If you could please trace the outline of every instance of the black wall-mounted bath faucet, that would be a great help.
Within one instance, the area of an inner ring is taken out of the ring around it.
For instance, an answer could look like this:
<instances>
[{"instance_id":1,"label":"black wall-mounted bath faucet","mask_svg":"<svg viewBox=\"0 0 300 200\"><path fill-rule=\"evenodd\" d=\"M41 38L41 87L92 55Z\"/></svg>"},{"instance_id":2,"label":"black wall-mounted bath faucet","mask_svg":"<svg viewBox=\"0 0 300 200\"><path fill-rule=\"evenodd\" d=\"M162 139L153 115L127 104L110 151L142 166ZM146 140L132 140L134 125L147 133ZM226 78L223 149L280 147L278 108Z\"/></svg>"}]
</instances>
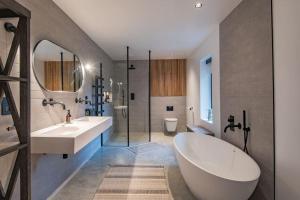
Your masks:
<instances>
[{"instance_id":1,"label":"black wall-mounted bath faucet","mask_svg":"<svg viewBox=\"0 0 300 200\"><path fill-rule=\"evenodd\" d=\"M228 119L229 124L225 127L224 132L225 134L227 130L229 127L231 131L235 131L235 128L242 129L244 133L244 144L243 151L247 153L248 155L249 153L247 147L247 143L250 130L250 128L248 125L247 127L246 112L247 111L243 110L243 126L239 123L235 125L235 123L234 116L230 115Z\"/></svg>"},{"instance_id":2,"label":"black wall-mounted bath faucet","mask_svg":"<svg viewBox=\"0 0 300 200\"><path fill-rule=\"evenodd\" d=\"M227 130L229 127L231 131L235 131L235 128L241 129L242 126L241 123L235 124L234 116L232 115L230 115L228 119L229 124L225 127L224 132L225 134Z\"/></svg>"}]
</instances>

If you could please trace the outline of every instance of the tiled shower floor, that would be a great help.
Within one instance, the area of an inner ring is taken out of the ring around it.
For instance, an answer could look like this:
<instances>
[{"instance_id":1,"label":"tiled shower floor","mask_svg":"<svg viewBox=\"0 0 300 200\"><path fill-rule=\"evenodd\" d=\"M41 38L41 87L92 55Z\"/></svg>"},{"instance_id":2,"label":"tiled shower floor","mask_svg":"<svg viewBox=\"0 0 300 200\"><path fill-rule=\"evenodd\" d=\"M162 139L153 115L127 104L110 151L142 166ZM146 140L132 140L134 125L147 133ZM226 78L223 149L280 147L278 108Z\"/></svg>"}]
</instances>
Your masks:
<instances>
[{"instance_id":1,"label":"tiled shower floor","mask_svg":"<svg viewBox=\"0 0 300 200\"><path fill-rule=\"evenodd\" d=\"M158 144L156 145L151 144L151 148L144 147L137 150L129 149L126 147L104 147L99 150L95 154L79 171L51 200L92 200L97 189L109 165L123 164L128 165L140 164L163 165L168 169L168 178L170 187L174 200L193 200L195 199L186 185L180 173L173 150L172 143L173 137L164 135L163 133L152 133L152 142Z\"/></svg>"},{"instance_id":2,"label":"tiled shower floor","mask_svg":"<svg viewBox=\"0 0 300 200\"><path fill-rule=\"evenodd\" d=\"M127 133L113 133L111 137L104 144L104 146L115 146L113 147L127 146ZM147 132L130 132L130 137L129 135L130 142L130 146L142 144L147 143L149 140L149 133Z\"/></svg>"}]
</instances>

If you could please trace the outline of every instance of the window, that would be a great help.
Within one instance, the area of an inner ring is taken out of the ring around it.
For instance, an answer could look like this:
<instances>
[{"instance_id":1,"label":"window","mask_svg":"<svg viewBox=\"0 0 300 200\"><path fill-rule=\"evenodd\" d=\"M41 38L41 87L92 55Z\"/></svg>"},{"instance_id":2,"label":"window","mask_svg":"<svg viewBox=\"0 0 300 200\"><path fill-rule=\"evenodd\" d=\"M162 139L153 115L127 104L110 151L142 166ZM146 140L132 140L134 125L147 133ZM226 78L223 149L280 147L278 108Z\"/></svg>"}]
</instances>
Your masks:
<instances>
[{"instance_id":1,"label":"window","mask_svg":"<svg viewBox=\"0 0 300 200\"><path fill-rule=\"evenodd\" d=\"M211 66L212 62L212 57L209 57L202 60L201 59L200 66L200 107L201 119L210 123L214 122L213 121L213 105L212 100L213 102L212 91L212 82L213 78Z\"/></svg>"}]
</instances>

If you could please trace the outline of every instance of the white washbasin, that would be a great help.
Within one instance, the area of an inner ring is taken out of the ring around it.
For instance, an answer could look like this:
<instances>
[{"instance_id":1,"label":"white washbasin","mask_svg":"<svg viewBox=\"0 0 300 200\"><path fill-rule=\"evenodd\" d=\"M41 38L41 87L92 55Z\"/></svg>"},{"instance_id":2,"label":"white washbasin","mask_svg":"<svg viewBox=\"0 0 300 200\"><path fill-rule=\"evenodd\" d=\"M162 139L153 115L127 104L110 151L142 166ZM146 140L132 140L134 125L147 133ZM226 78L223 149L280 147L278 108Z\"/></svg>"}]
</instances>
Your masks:
<instances>
[{"instance_id":1,"label":"white washbasin","mask_svg":"<svg viewBox=\"0 0 300 200\"><path fill-rule=\"evenodd\" d=\"M110 127L112 126L112 117L84 117L72 120L70 124L63 123L51 126L31 133L31 152L41 154L39 153L60 154L75 154Z\"/></svg>"},{"instance_id":2,"label":"white washbasin","mask_svg":"<svg viewBox=\"0 0 300 200\"><path fill-rule=\"evenodd\" d=\"M40 133L46 136L52 136L56 135L57 137L62 136L62 137L68 135L70 135L79 130L81 129L77 126L60 125L57 126L57 127L48 131L47 131Z\"/></svg>"}]
</instances>

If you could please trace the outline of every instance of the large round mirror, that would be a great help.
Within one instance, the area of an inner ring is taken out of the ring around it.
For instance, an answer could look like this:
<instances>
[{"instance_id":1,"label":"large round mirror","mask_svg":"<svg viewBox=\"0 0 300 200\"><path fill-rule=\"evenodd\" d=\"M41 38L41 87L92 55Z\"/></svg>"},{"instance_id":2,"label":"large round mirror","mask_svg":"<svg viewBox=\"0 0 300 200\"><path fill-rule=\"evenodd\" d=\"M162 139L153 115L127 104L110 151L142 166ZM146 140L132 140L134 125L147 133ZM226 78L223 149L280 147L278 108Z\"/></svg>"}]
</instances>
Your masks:
<instances>
[{"instance_id":1,"label":"large round mirror","mask_svg":"<svg viewBox=\"0 0 300 200\"><path fill-rule=\"evenodd\" d=\"M36 46L34 50L34 57L33 70L36 78L41 87L46 90L53 91L61 91L74 92L78 91L82 84L83 80L83 71L82 66L79 59L76 55L60 46L59 46L52 42L47 40L41 40Z\"/></svg>"}]
</instances>

